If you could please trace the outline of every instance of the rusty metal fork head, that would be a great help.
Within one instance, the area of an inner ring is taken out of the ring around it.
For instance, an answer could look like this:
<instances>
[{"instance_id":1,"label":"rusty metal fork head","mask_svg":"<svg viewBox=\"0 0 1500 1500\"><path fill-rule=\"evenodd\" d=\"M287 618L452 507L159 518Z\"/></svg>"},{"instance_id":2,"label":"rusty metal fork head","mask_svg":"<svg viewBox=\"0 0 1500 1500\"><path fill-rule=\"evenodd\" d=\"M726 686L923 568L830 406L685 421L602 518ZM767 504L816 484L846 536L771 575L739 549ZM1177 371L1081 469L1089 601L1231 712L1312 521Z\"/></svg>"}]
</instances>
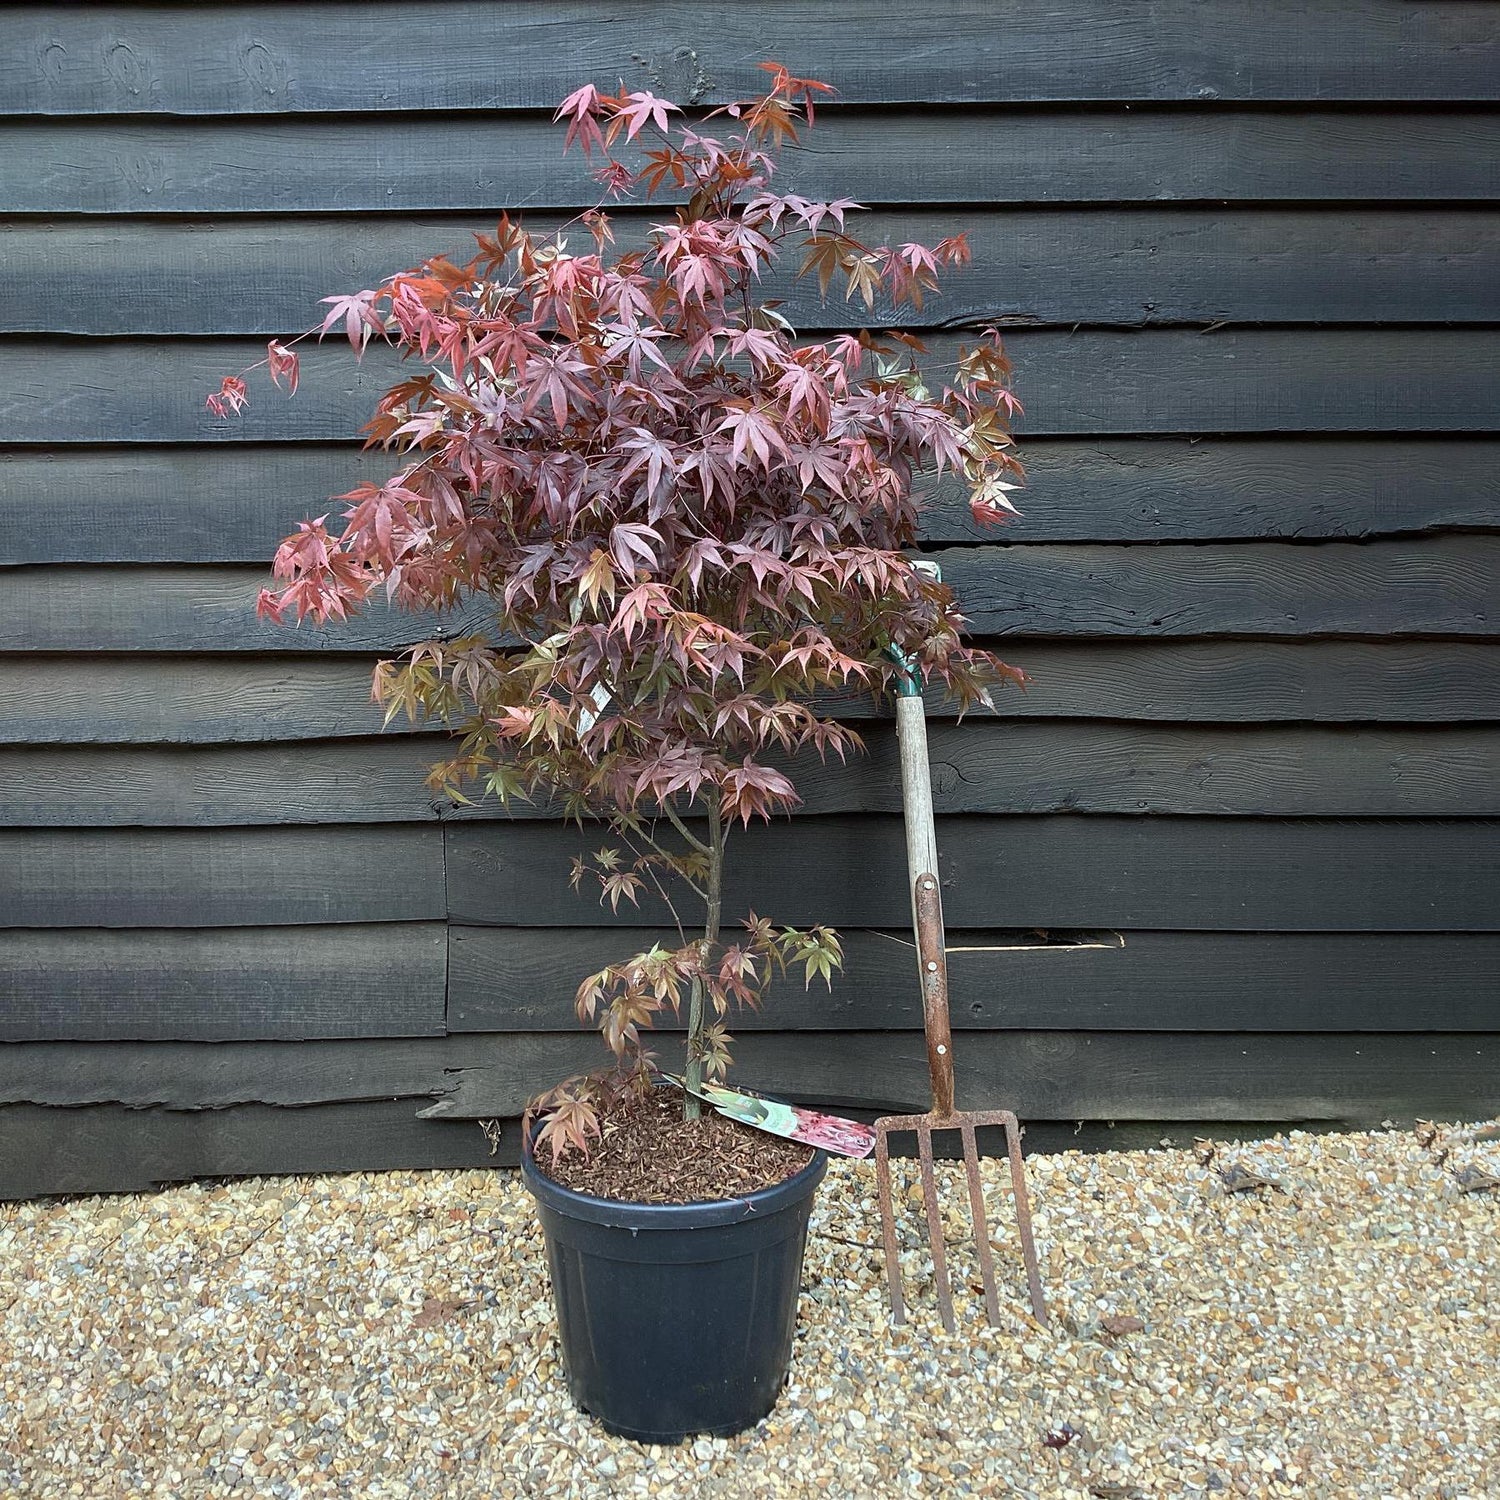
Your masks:
<instances>
[{"instance_id":1,"label":"rusty metal fork head","mask_svg":"<svg viewBox=\"0 0 1500 1500\"><path fill-rule=\"evenodd\" d=\"M875 1153L885 1261L893 1324L900 1326L906 1318L898 1253L890 1168L889 1136L896 1132L916 1132L919 1167L940 1312L945 1330L955 1332L955 1321L940 1210L936 1193L932 1139L934 1130L957 1129L961 1135L973 1226L988 1320L992 1327L999 1324L998 1297L979 1167L975 1127L997 1125L1005 1129L1018 1235L1026 1270L1031 1307L1038 1322L1047 1322L1020 1145L1021 1134L1016 1114L1007 1110L954 1112L885 1117L875 1121Z\"/></svg>"}]
</instances>

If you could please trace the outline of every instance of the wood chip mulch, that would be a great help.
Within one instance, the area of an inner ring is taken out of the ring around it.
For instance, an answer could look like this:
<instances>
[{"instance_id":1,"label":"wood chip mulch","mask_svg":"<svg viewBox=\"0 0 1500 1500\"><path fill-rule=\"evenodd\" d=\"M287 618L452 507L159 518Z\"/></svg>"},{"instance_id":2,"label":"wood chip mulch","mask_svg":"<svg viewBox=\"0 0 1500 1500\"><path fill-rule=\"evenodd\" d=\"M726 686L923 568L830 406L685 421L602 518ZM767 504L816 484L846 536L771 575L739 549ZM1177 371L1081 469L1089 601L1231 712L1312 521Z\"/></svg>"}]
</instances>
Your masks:
<instances>
[{"instance_id":1,"label":"wood chip mulch","mask_svg":"<svg viewBox=\"0 0 1500 1500\"><path fill-rule=\"evenodd\" d=\"M537 1163L544 1173L567 1188L598 1197L653 1204L671 1204L732 1199L779 1183L806 1166L814 1154L809 1147L731 1121L705 1106L702 1119L684 1120L681 1093L674 1089L660 1089L645 1097L624 1096L603 1120L603 1139L594 1145L587 1160L571 1151L554 1164L549 1149L538 1152Z\"/></svg>"}]
</instances>

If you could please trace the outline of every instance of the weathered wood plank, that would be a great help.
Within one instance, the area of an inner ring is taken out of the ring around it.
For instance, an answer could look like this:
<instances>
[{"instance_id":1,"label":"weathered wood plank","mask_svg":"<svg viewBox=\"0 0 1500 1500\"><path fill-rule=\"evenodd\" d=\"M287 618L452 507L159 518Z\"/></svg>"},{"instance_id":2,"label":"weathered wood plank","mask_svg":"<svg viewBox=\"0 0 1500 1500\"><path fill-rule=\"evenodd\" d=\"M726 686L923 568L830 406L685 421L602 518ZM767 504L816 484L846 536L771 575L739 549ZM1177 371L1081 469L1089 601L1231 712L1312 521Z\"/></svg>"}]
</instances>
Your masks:
<instances>
[{"instance_id":1,"label":"weathered wood plank","mask_svg":"<svg viewBox=\"0 0 1500 1500\"><path fill-rule=\"evenodd\" d=\"M282 1041L163 1041L23 1042L0 1045L0 1105L24 1103L67 1108L101 1104L182 1110L217 1110L252 1103L298 1108L322 1104L401 1099L424 1105L454 1090L446 1075L474 1057L475 1041L465 1037ZM496 1038L482 1038L478 1044L482 1051L495 1051Z\"/></svg>"},{"instance_id":2,"label":"weathered wood plank","mask_svg":"<svg viewBox=\"0 0 1500 1500\"><path fill-rule=\"evenodd\" d=\"M987 718L931 725L929 740L935 809L948 814L1128 813L1209 816L1500 817L1500 729L1493 727L1130 726L1105 722L1003 721ZM504 808L491 799L458 808L425 788L429 764L453 752L447 736L382 739L224 747L28 746L0 748L0 827L41 828L422 822L444 817L528 820L556 818L555 806L541 799ZM894 729L874 723L866 731L867 753L843 763L808 757L793 770L805 814L892 813L902 808ZM259 879L261 844L224 870L226 898L237 882ZM170 891L176 877L169 863L144 877L141 900ZM60 854L59 893L79 874L72 855ZM309 853L306 874L314 879L317 866ZM51 888L36 893L45 910Z\"/></svg>"},{"instance_id":3,"label":"weathered wood plank","mask_svg":"<svg viewBox=\"0 0 1500 1500\"><path fill-rule=\"evenodd\" d=\"M1224 723L1295 721L1399 723L1500 720L1500 652L1488 643L1445 641L1116 641L1056 643L1011 640L1003 652L1033 678L1026 692L1006 691L995 698L998 718L1067 718ZM0 656L0 744L216 744L363 737L379 733L384 712L369 700L370 666L362 657L45 656ZM825 699L828 710L855 722L879 716L869 699L848 694ZM952 705L935 692L928 694L929 717L953 717ZM386 733L413 733L402 718Z\"/></svg>"},{"instance_id":4,"label":"weathered wood plank","mask_svg":"<svg viewBox=\"0 0 1500 1500\"><path fill-rule=\"evenodd\" d=\"M1027 467L1027 489L1015 498L1024 513L1005 528L1004 537L1018 541L1142 541L1372 538L1448 528L1491 530L1500 522L1500 455L1486 438L1404 438L1367 436L1274 438L1109 438L1087 441L1029 436L1019 449ZM923 533L934 545L944 540L995 541L995 529L975 525L960 495L930 511Z\"/></svg>"},{"instance_id":5,"label":"weathered wood plank","mask_svg":"<svg viewBox=\"0 0 1500 1500\"><path fill-rule=\"evenodd\" d=\"M517 1129L509 1128L496 1157L478 1126L429 1123L414 1118L411 1102L399 1100L289 1109L255 1105L199 1113L106 1106L68 1110L22 1105L0 1109L0 1199L18 1199L48 1194L147 1192L162 1184L202 1177L304 1174L374 1170L494 1167L516 1163Z\"/></svg>"},{"instance_id":6,"label":"weathered wood plank","mask_svg":"<svg viewBox=\"0 0 1500 1500\"><path fill-rule=\"evenodd\" d=\"M1489 437L1368 437L1027 439L1022 450L1029 474L1022 515L998 534L1011 541L1134 541L1366 538L1453 528L1493 530L1500 524L1500 441ZM383 480L396 466L390 457L341 444L21 449L0 452L0 531L7 539L0 561L12 563L265 563L297 520L343 508L328 500L364 480ZM996 540L995 528L975 526L962 497L938 485L922 531L931 544ZM32 524L39 508L49 516L47 527Z\"/></svg>"},{"instance_id":7,"label":"weathered wood plank","mask_svg":"<svg viewBox=\"0 0 1500 1500\"><path fill-rule=\"evenodd\" d=\"M988 717L929 726L928 740L934 808L938 813L1191 813L1199 815L1352 816L1500 816L1500 732L1485 728L1403 729L1235 726L1143 727L1103 723L999 722ZM901 812L900 782L894 730L882 724L866 730L867 754L839 767L812 762L797 773L807 813Z\"/></svg>"},{"instance_id":8,"label":"weathered wood plank","mask_svg":"<svg viewBox=\"0 0 1500 1500\"><path fill-rule=\"evenodd\" d=\"M432 1122L411 1119L404 1103L325 1106L303 1112L248 1106L210 1114L89 1105L66 1112L26 1105L0 1108L0 1201L62 1193L136 1193L188 1178L441 1168L507 1169L519 1165L520 1120L504 1120ZM1140 1150L1207 1137L1228 1142L1254 1141L1296 1125L1313 1130L1354 1130L1382 1124L1374 1114L1352 1113L1340 1118L1297 1121L1026 1120L1022 1145L1023 1154ZM976 1134L981 1155L1003 1155L1004 1137L986 1127ZM1416 1112L1393 1111L1383 1122L1410 1128ZM880 1112L844 1106L849 1113L870 1123ZM952 1154L939 1137L933 1148L939 1159ZM307 1116L320 1140L304 1140ZM807 1096L807 1104L830 1103Z\"/></svg>"},{"instance_id":9,"label":"weathered wood plank","mask_svg":"<svg viewBox=\"0 0 1500 1500\"><path fill-rule=\"evenodd\" d=\"M1491 821L1356 821L1100 817L940 818L937 839L943 862L946 918L951 928L1135 928L1204 931L1500 931L1500 826ZM911 922L900 819L873 816L802 819L770 828L753 827L734 841L725 900L727 922L753 908L778 922L900 929ZM669 916L652 898L617 914L565 888L569 859L600 844L557 824L470 822L446 825L449 912L459 924L522 926L660 926Z\"/></svg>"},{"instance_id":10,"label":"weathered wood plank","mask_svg":"<svg viewBox=\"0 0 1500 1500\"><path fill-rule=\"evenodd\" d=\"M1500 616L1500 537L1455 536L1372 544L1329 542L1308 546L1274 542L1238 546L1078 547L999 547L938 553L938 559L975 633L990 635L1094 636L1311 635L1493 636Z\"/></svg>"},{"instance_id":11,"label":"weathered wood plank","mask_svg":"<svg viewBox=\"0 0 1500 1500\"><path fill-rule=\"evenodd\" d=\"M1488 935L1398 934L1108 932L1060 933L948 931L952 1024L965 1031L995 1028L1223 1032L1481 1032L1496 1022L1495 986L1500 967L1500 938ZM453 928L450 933L448 1025L454 1031L554 1030L574 1025L573 994L584 976L657 942L675 948L681 941L674 930ZM741 1011L731 1019L734 1031L897 1029L914 1025L921 1012L911 932L842 931L846 963L830 989L789 979L774 982L761 1011Z\"/></svg>"},{"instance_id":12,"label":"weathered wood plank","mask_svg":"<svg viewBox=\"0 0 1500 1500\"><path fill-rule=\"evenodd\" d=\"M454 806L425 789L424 779L431 762L453 752L446 736L263 745L253 747L153 748L9 747L0 752L0 827L96 828L141 825L156 827L230 827L261 824L432 823ZM547 809L527 808L528 816L547 816Z\"/></svg>"},{"instance_id":13,"label":"weathered wood plank","mask_svg":"<svg viewBox=\"0 0 1500 1500\"><path fill-rule=\"evenodd\" d=\"M0 1201L66 1193L136 1193L190 1178L440 1168L508 1169L519 1165L520 1119L444 1123L409 1119L402 1103L328 1106L305 1112L249 1106L210 1115L108 1106L79 1107L62 1114L35 1105L0 1108ZM1221 1142L1252 1142L1294 1126L1317 1131L1370 1129L1385 1124L1409 1129L1418 1112L1394 1110L1385 1116L1353 1110L1336 1119L1263 1121L1193 1120L1026 1120L1022 1145L1023 1154L1141 1150L1208 1137ZM981 1155L1003 1155L1004 1137L985 1127L976 1134ZM880 1112L844 1105L847 1112L870 1123ZM933 1147L939 1159L953 1154L940 1136ZM305 1140L304 1112L320 1139ZM803 1096L809 1105L833 1103Z\"/></svg>"},{"instance_id":14,"label":"weathered wood plank","mask_svg":"<svg viewBox=\"0 0 1500 1500\"><path fill-rule=\"evenodd\" d=\"M1005 691L994 699L1000 719L1040 717L1189 722L1407 722L1484 721L1500 715L1500 652L1488 642L1378 640L1092 641L1005 640L991 642L1005 659L1025 669L1032 681L1024 692ZM870 711L852 699L837 699L839 718L857 719ZM929 716L948 717L953 710L935 693L927 694Z\"/></svg>"},{"instance_id":15,"label":"weathered wood plank","mask_svg":"<svg viewBox=\"0 0 1500 1500\"><path fill-rule=\"evenodd\" d=\"M1492 432L1500 421L1488 393L1500 343L1494 329L1227 329L1208 336L1191 330L1016 330L1008 339L1027 412L1025 431L1039 435L1273 432ZM203 398L224 376L264 358L261 344L238 339L152 341L121 339L92 341L18 340L0 367L0 442L12 444L317 441L355 437L395 370L390 351L372 349L360 365L332 342L306 352L302 390L294 400L257 386L249 410L228 421L206 411ZM941 334L930 341L932 363L939 366L955 358L959 337Z\"/></svg>"},{"instance_id":16,"label":"weathered wood plank","mask_svg":"<svg viewBox=\"0 0 1500 1500\"><path fill-rule=\"evenodd\" d=\"M236 659L186 656L0 657L0 744L122 743L181 744L272 741L373 735L381 731L384 710L370 699L371 666L364 658L272 657L246 656ZM393 725L391 733L408 732L404 718Z\"/></svg>"},{"instance_id":17,"label":"weathered wood plank","mask_svg":"<svg viewBox=\"0 0 1500 1500\"><path fill-rule=\"evenodd\" d=\"M455 637L484 628L487 616L479 604L440 616L412 614L386 608L382 596L346 625L294 628L256 619L255 606L258 590L272 581L266 569L187 567L176 568L22 567L7 571L0 594L0 651L159 651L189 653L233 651L295 653L398 652L417 641L434 637Z\"/></svg>"},{"instance_id":18,"label":"weathered wood plank","mask_svg":"<svg viewBox=\"0 0 1500 1500\"><path fill-rule=\"evenodd\" d=\"M52 931L0 929L0 1040L183 1039L282 1038L439 1035L444 1029L446 938L441 922L333 927Z\"/></svg>"},{"instance_id":19,"label":"weathered wood plank","mask_svg":"<svg viewBox=\"0 0 1500 1500\"><path fill-rule=\"evenodd\" d=\"M1135 109L1113 112L1011 108L850 110L827 111L807 149L788 151L778 184L810 197L852 196L867 204L1370 200L1485 200L1500 186L1500 118L1481 110L1421 111L1350 109L1311 111ZM577 209L596 204L600 193L581 154L561 155L561 131L544 117L479 113L469 116L312 116L223 120L133 119L0 121L0 213L168 213L411 212Z\"/></svg>"},{"instance_id":20,"label":"weathered wood plank","mask_svg":"<svg viewBox=\"0 0 1500 1500\"><path fill-rule=\"evenodd\" d=\"M792 52L799 71L837 83L841 98L857 103L1171 100L1494 99L1500 43L1493 17L1472 5L1373 6L1358 0L1326 0L1314 8L1289 0L1262 0L1251 14L1179 0L1120 0L1071 6L1064 16L1037 0L1007 7L1004 28L981 24L973 5L956 0L923 10L923 47L910 48L911 12L893 0L865 0L854 28L839 13L771 0L705 13L678 0L639 9L573 1L451 5L440 32L416 31L404 4L373 3L306 6L282 4L70 8L35 4L4 7L9 46L0 61L0 96L9 112L46 114L127 113L206 114L548 108L585 78L647 87L680 101L714 104L754 91L762 80L754 67L772 36Z\"/></svg>"},{"instance_id":21,"label":"weathered wood plank","mask_svg":"<svg viewBox=\"0 0 1500 1500\"><path fill-rule=\"evenodd\" d=\"M1427 1036L990 1031L965 1033L954 1045L958 1108L1011 1107L1024 1119L1288 1119L1431 1112L1431 1118L1483 1117L1500 1104L1500 1046L1495 1035ZM923 1111L931 1106L924 1035L917 1032L757 1033L740 1037L735 1078L747 1086L857 1106ZM452 1075L458 1087L429 1111L428 1118L500 1118L517 1115L539 1079L560 1076L578 1061L576 1038L539 1035L498 1038L495 1050Z\"/></svg>"},{"instance_id":22,"label":"weathered wood plank","mask_svg":"<svg viewBox=\"0 0 1500 1500\"><path fill-rule=\"evenodd\" d=\"M1339 1116L1351 1110L1432 1108L1439 1118L1500 1099L1494 1035L1236 1034L1041 1031L968 1031L954 1047L960 1108L1004 1099L1025 1117L1048 1119L1215 1118L1267 1120ZM400 1045L386 1042L277 1044L42 1045L0 1049L0 1100L56 1106L108 1103L209 1112L250 1103L279 1107L397 1098L428 1104L426 1119L514 1117L545 1081L593 1064L601 1047L596 1036L576 1032L474 1035ZM902 1031L755 1033L740 1038L736 1077L746 1084L867 1107L926 1107L927 1065L922 1032Z\"/></svg>"},{"instance_id":23,"label":"weathered wood plank","mask_svg":"<svg viewBox=\"0 0 1500 1500\"><path fill-rule=\"evenodd\" d=\"M937 555L976 635L1004 637L1013 656L1015 638L1244 636L1493 637L1500 614L1500 536L1453 536L1369 543L1173 545L1145 548L1035 545L942 551ZM388 610L380 599L343 626L290 628L254 618L254 597L269 578L260 569L20 567L9 572L0 595L0 653L72 652L169 653L219 652L344 653L397 652L420 640L485 630L487 614L479 600L439 617Z\"/></svg>"},{"instance_id":24,"label":"weathered wood plank","mask_svg":"<svg viewBox=\"0 0 1500 1500\"><path fill-rule=\"evenodd\" d=\"M0 926L16 928L87 927L205 928L441 920L446 914L441 830L434 827L141 828L96 826L101 820L84 815L81 826L64 829L0 829Z\"/></svg>"},{"instance_id":25,"label":"weathered wood plank","mask_svg":"<svg viewBox=\"0 0 1500 1500\"><path fill-rule=\"evenodd\" d=\"M1500 319L1500 217L1493 211L1424 206L1419 210L1361 208L965 210L964 219L976 259L972 268L949 279L929 315L947 323L1144 325L1189 322L1480 322ZM297 217L118 221L22 219L0 224L0 333L275 335L319 320L318 299L347 286L368 286L439 251L463 260L474 251L472 233L493 228L490 218ZM859 303L821 301L814 280L794 280L790 270L763 283L793 324L858 327L867 316ZM871 243L933 242L952 231L954 214L890 210L860 218L858 232ZM652 215L626 212L613 220L620 251L643 245ZM565 221L546 215L526 218L534 232L552 233Z\"/></svg>"},{"instance_id":26,"label":"weathered wood plank","mask_svg":"<svg viewBox=\"0 0 1500 1500\"><path fill-rule=\"evenodd\" d=\"M239 445L235 446L11 449L0 453L0 524L7 539L1 555L6 563L64 562L245 562L267 566L280 540L304 517L327 513L337 517L345 507L329 500L365 480L383 481L399 466L388 454L362 452L356 444ZM40 507L54 524L45 528L28 523Z\"/></svg>"}]
</instances>

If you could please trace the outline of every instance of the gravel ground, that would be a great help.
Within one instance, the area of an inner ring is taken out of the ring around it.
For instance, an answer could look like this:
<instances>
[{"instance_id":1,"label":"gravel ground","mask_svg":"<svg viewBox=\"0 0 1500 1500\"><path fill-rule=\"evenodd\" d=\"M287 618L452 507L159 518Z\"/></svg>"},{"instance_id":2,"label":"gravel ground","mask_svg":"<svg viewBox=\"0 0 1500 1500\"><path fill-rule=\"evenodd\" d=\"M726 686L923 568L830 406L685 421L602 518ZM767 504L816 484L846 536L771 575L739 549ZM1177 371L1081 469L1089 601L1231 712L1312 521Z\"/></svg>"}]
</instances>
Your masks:
<instances>
[{"instance_id":1,"label":"gravel ground","mask_svg":"<svg viewBox=\"0 0 1500 1500\"><path fill-rule=\"evenodd\" d=\"M538 1232L517 1173L391 1173L194 1185L148 1195L0 1206L0 1494L42 1500L57 1496L495 1497L992 1496L1500 1497L1500 1190L1481 1188L1484 1171L1500 1176L1500 1130L1450 1127L1425 1144L1410 1133L1283 1137L1207 1154L1190 1150L1039 1157L1029 1163L1051 1326L1029 1320L999 1163L985 1165L1003 1284L1004 1327L987 1328L977 1298L960 1296L960 1333L948 1338L936 1321L913 1187L903 1187L912 1324L892 1332L887 1322L870 1168L836 1162L818 1199L790 1387L769 1419L744 1436L659 1449L609 1437L572 1408L562 1379ZM961 1289L964 1191L951 1173L941 1180ZM1250 1173L1280 1184L1228 1191Z\"/></svg>"}]
</instances>

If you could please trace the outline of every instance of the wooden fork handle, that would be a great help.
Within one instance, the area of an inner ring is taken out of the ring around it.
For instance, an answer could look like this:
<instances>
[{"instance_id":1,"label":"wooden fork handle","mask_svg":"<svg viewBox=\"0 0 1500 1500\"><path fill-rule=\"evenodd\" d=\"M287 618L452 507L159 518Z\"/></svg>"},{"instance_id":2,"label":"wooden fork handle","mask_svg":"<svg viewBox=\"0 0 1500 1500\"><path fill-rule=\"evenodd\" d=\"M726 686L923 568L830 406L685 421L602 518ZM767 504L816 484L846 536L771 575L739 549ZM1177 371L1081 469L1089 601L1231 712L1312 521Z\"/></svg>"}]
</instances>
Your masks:
<instances>
[{"instance_id":1,"label":"wooden fork handle","mask_svg":"<svg viewBox=\"0 0 1500 1500\"><path fill-rule=\"evenodd\" d=\"M917 876L913 892L919 965L923 1000L924 1024L932 1088L934 1112L942 1117L953 1114L955 1093L944 930L939 883L934 871Z\"/></svg>"}]
</instances>

